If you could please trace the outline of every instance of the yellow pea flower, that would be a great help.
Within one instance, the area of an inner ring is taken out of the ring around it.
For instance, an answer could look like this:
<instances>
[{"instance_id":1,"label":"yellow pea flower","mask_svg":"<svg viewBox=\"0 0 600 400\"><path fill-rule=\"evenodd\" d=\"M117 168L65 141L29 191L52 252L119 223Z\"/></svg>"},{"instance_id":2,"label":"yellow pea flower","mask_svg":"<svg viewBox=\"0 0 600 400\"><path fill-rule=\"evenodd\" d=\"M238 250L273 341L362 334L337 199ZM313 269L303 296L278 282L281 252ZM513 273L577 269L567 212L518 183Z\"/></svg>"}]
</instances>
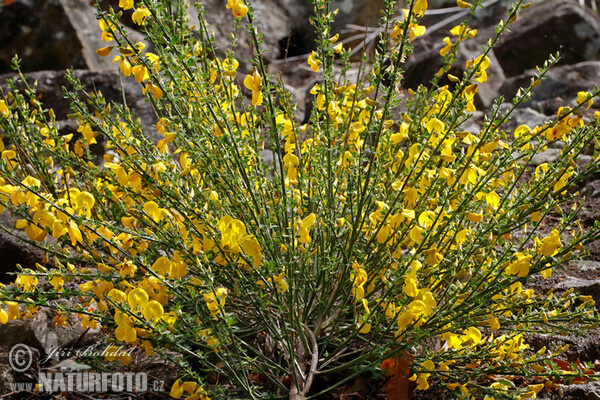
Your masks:
<instances>
[{"instance_id":1,"label":"yellow pea flower","mask_svg":"<svg viewBox=\"0 0 600 400\"><path fill-rule=\"evenodd\" d=\"M350 279L353 285L352 293L356 300L359 301L363 300L365 294L364 285L366 282L368 277L366 271L355 261L352 266L353 271L351 272Z\"/></svg>"},{"instance_id":2,"label":"yellow pea flower","mask_svg":"<svg viewBox=\"0 0 600 400\"><path fill-rule=\"evenodd\" d=\"M247 75L244 80L245 87L252 91L252 106L262 105L263 98L261 90L262 82L262 78L258 72L256 68L253 71L252 75Z\"/></svg>"},{"instance_id":3,"label":"yellow pea flower","mask_svg":"<svg viewBox=\"0 0 600 400\"><path fill-rule=\"evenodd\" d=\"M311 243L312 239L309 234L309 229L313 226L316 221L316 214L312 213L305 218L304 218L300 224L298 233L299 239L298 237L298 242L304 244Z\"/></svg>"},{"instance_id":4,"label":"yellow pea flower","mask_svg":"<svg viewBox=\"0 0 600 400\"><path fill-rule=\"evenodd\" d=\"M227 9L231 9L234 16L238 18L242 18L246 16L248 12L248 8L247 7L243 2L242 0L228 0L228 4L226 6Z\"/></svg>"},{"instance_id":5,"label":"yellow pea flower","mask_svg":"<svg viewBox=\"0 0 600 400\"><path fill-rule=\"evenodd\" d=\"M428 5L427 0L415 0L413 6L413 12L418 16L423 16L427 10Z\"/></svg>"},{"instance_id":6,"label":"yellow pea flower","mask_svg":"<svg viewBox=\"0 0 600 400\"><path fill-rule=\"evenodd\" d=\"M531 256L527 256L521 253L516 253L517 260L511 263L506 267L505 272L508 275L516 275L519 277L524 277L528 276L531 264L532 258Z\"/></svg>"},{"instance_id":7,"label":"yellow pea flower","mask_svg":"<svg viewBox=\"0 0 600 400\"><path fill-rule=\"evenodd\" d=\"M317 58L315 51L312 51L308 58L308 63L310 67L313 72L317 72L319 70L321 63Z\"/></svg>"},{"instance_id":8,"label":"yellow pea flower","mask_svg":"<svg viewBox=\"0 0 600 400\"><path fill-rule=\"evenodd\" d=\"M108 56L114 47L115 46L108 46L96 50L96 52L99 56L104 57Z\"/></svg>"},{"instance_id":9,"label":"yellow pea flower","mask_svg":"<svg viewBox=\"0 0 600 400\"><path fill-rule=\"evenodd\" d=\"M500 198L498 194L494 191L487 193L485 197L486 202L488 205L492 210L496 210L498 207L500 203Z\"/></svg>"},{"instance_id":10,"label":"yellow pea flower","mask_svg":"<svg viewBox=\"0 0 600 400\"><path fill-rule=\"evenodd\" d=\"M144 289L140 288L136 288L131 290L127 296L127 301L133 311L137 307L143 309L149 301L149 295Z\"/></svg>"},{"instance_id":11,"label":"yellow pea flower","mask_svg":"<svg viewBox=\"0 0 600 400\"><path fill-rule=\"evenodd\" d=\"M146 67L142 65L137 65L132 67L131 71L133 74L137 82L141 83L145 80L148 80L150 77L148 71Z\"/></svg>"},{"instance_id":12,"label":"yellow pea flower","mask_svg":"<svg viewBox=\"0 0 600 400\"><path fill-rule=\"evenodd\" d=\"M127 77L131 75L132 71L132 67L129 61L123 56L117 56L113 59L113 63L118 62L120 62L119 67L123 75Z\"/></svg>"},{"instance_id":13,"label":"yellow pea flower","mask_svg":"<svg viewBox=\"0 0 600 400\"><path fill-rule=\"evenodd\" d=\"M119 7L123 8L124 10L128 10L134 7L134 0L119 0Z\"/></svg>"},{"instance_id":14,"label":"yellow pea flower","mask_svg":"<svg viewBox=\"0 0 600 400\"><path fill-rule=\"evenodd\" d=\"M8 318L8 320L13 320L17 319L20 313L17 302L9 301L4 302L7 304L8 308L7 314Z\"/></svg>"},{"instance_id":15,"label":"yellow pea flower","mask_svg":"<svg viewBox=\"0 0 600 400\"><path fill-rule=\"evenodd\" d=\"M148 91L150 91L155 98L159 100L163 97L163 92L159 87L155 85L151 82L148 82L144 88L143 90L143 94L144 94Z\"/></svg>"},{"instance_id":16,"label":"yellow pea flower","mask_svg":"<svg viewBox=\"0 0 600 400\"><path fill-rule=\"evenodd\" d=\"M556 254L561 246L560 234L558 230L554 229L548 236L540 241L535 239L538 254L546 256L552 256Z\"/></svg>"},{"instance_id":17,"label":"yellow pea flower","mask_svg":"<svg viewBox=\"0 0 600 400\"><path fill-rule=\"evenodd\" d=\"M144 306L143 311L143 315L146 320L150 321L154 321L154 325L163 317L164 311L163 307L159 302L155 300L151 300Z\"/></svg>"},{"instance_id":18,"label":"yellow pea flower","mask_svg":"<svg viewBox=\"0 0 600 400\"><path fill-rule=\"evenodd\" d=\"M34 275L22 274L17 277L15 281L16 284L22 287L23 290L28 291L33 291L36 287L38 283L38 278ZM25 272L30 272L30 270L25 270Z\"/></svg>"},{"instance_id":19,"label":"yellow pea flower","mask_svg":"<svg viewBox=\"0 0 600 400\"><path fill-rule=\"evenodd\" d=\"M3 117L8 117L9 114L9 110L4 100L0 100L0 116Z\"/></svg>"},{"instance_id":20,"label":"yellow pea flower","mask_svg":"<svg viewBox=\"0 0 600 400\"><path fill-rule=\"evenodd\" d=\"M161 256L154 262L151 268L158 274L164 277L170 275L173 264L172 261L167 258L163 256Z\"/></svg>"},{"instance_id":21,"label":"yellow pea flower","mask_svg":"<svg viewBox=\"0 0 600 400\"><path fill-rule=\"evenodd\" d=\"M135 12L133 13L132 18L133 22L137 24L138 25L144 25L146 21L146 20L151 14L147 7L146 6L142 6L137 8Z\"/></svg>"},{"instance_id":22,"label":"yellow pea flower","mask_svg":"<svg viewBox=\"0 0 600 400\"><path fill-rule=\"evenodd\" d=\"M113 345L106 348L102 353L104 357L107 361L113 361L118 360L125 365L129 365L133 357L126 352L122 350L122 347L118 347Z\"/></svg>"},{"instance_id":23,"label":"yellow pea flower","mask_svg":"<svg viewBox=\"0 0 600 400\"><path fill-rule=\"evenodd\" d=\"M583 105L586 101L587 98L592 95L588 92L582 91L577 93L577 103ZM589 98L591 99L587 100L586 109L587 110L592 106L593 102L593 98Z\"/></svg>"},{"instance_id":24,"label":"yellow pea flower","mask_svg":"<svg viewBox=\"0 0 600 400\"><path fill-rule=\"evenodd\" d=\"M452 49L453 48L453 44L449 37L444 37L443 41L445 44L445 46L441 49L440 50L439 55L443 57L447 55Z\"/></svg>"}]
</instances>

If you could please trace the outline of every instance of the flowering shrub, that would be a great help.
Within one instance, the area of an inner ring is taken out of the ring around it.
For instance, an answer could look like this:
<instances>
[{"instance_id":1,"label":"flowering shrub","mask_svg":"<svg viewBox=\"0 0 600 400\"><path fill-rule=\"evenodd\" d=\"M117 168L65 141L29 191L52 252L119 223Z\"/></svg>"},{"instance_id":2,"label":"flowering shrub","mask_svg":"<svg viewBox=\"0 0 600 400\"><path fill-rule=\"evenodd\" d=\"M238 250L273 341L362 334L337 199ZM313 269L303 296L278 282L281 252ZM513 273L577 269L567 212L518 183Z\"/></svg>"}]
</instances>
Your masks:
<instances>
[{"instance_id":1,"label":"flowering shrub","mask_svg":"<svg viewBox=\"0 0 600 400\"><path fill-rule=\"evenodd\" d=\"M532 276L550 277L554 269L579 256L585 244L599 237L600 225L584 231L576 218L581 205L574 193L585 177L598 171L598 114L591 120L582 117L598 93L580 93L574 107L562 107L553 121L533 129L523 125L510 133L502 128L513 110L528 98L555 59L540 68L530 87L522 89L506 113L497 101L479 132L469 134L460 127L471 118L478 85L487 81L488 53L508 24L502 24L479 56L467 62L463 77L448 75L460 42L473 38L477 32L463 23L452 29L440 53L445 64L429 86L400 95L403 62L411 50L411 41L427 30L417 22L427 9L426 0L413 0L396 20L392 1L386 1L375 59L364 59L358 79L348 80L349 52L329 30L335 14L326 0L315 0L315 25L318 41L307 63L321 79L311 90L315 105L306 126L294 120L295 106L285 86L267 73L251 5L241 0L228 0L227 7L236 16L232 46L224 59L216 55L204 19L194 34L186 19L184 1L122 0L119 7L135 10L132 21L142 26L153 52L130 40L114 11L98 14L107 47L97 50L102 57L114 53L122 75L134 77L159 118L155 128L161 139L151 143L128 108L108 103L100 92L86 92L72 74L71 118L79 124L78 134L59 135L53 111L36 101L35 86L14 82L0 98L1 155L0 203L20 218L15 226L53 258L36 270L20 270L15 284L1 289L0 321L30 317L41 306L79 315L83 327L109 326L117 341L153 352L178 351L182 375L169 392L174 398L203 399L213 396L316 398L362 373L404 364L392 385L424 391L435 383L459 398L533 397L547 385L583 374L559 368L556 361L566 347L531 349L526 341L528 332L550 333L583 332L597 325L598 317L589 295L538 293L525 285ZM235 33L244 24L257 52L248 75L238 73ZM556 141L564 144L555 162L533 166L532 157ZM108 149L101 163L95 163L90 148L103 135ZM596 142L591 163L583 170L573 160ZM509 13L511 23L525 6L518 0ZM459 6L476 10L478 2L457 1ZM80 307L68 306L62 298L78 298ZM220 385L208 385L206 377L217 374ZM444 75L454 86L439 85Z\"/></svg>"}]
</instances>

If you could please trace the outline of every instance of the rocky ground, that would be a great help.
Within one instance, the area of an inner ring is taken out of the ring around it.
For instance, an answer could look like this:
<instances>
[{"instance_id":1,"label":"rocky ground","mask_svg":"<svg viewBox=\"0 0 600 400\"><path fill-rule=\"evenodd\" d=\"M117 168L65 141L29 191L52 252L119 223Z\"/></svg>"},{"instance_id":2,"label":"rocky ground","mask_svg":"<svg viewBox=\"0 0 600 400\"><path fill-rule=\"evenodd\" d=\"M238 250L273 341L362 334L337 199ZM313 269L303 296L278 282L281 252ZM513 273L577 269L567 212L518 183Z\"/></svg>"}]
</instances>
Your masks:
<instances>
[{"instance_id":1,"label":"rocky ground","mask_svg":"<svg viewBox=\"0 0 600 400\"><path fill-rule=\"evenodd\" d=\"M494 99L501 95L510 100L520 87L529 83L537 65L541 65L550 53L562 52L559 64L535 90L533 100L517 110L505 128L509 130L523 123L532 127L553 117L560 106L572 104L578 91L589 90L600 83L600 19L594 10L595 2L570 0L532 0L532 5L510 29L490 56L492 63L488 71L488 82L480 87L478 93L478 109L466 130L478 128ZM61 86L67 86L64 69L73 67L84 85L101 90L108 100L127 103L148 127L156 120L150 104L145 102L135 81L124 80L122 92L116 65L96 55L95 50L103 46L94 13L94 1L70 0L0 0L0 88L6 92L5 80L12 76L9 62L15 52L22 57L21 67L31 80L37 80L41 102L54 110L65 134L77 130L66 118L69 108L62 96ZM283 77L299 106L298 120L305 118L306 94L315 79L306 62L306 54L312 46L311 31L306 21L312 7L307 2L296 0L256 0L251 3L258 13L259 28L265 35L266 56L271 73L285 72ZM42 311L33 320L12 322L0 326L0 396L11 394L10 383L31 380L34 376L14 372L7 363L10 348L17 343L25 343L36 349L36 360L44 361L56 348L80 349L106 346L106 334L100 330L84 332L76 320L68 320L66 326L55 328L53 311ZM465 18L454 0L430 0L424 25L431 27L425 36L416 40L414 53L407 61L403 90L427 83L440 66L438 53L447 30ZM372 47L378 10L383 0L345 0L334 3L341 10L334 29L342 33L359 53ZM573 263L547 281L536 283L538 290L562 291L571 288L592 296L600 305L600 241L589 246L586 260ZM8 282L17 262L24 267L33 267L44 258L41 252L0 230L0 281ZM511 0L485 0L486 6L470 23L480 31L473 43L460 47L459 59L471 58L494 33L494 26L507 12ZM569 356L572 360L600 362L600 329L587 338L562 337L558 338L531 337L532 346L540 346L550 342L571 344ZM126 370L147 372L151 378L165 383L164 390L174 381L177 372L165 362L139 350ZM215 29L217 48L225 48L233 21L222 0L207 0L204 4L207 18ZM334 393L334 398L345 399L383 398L382 382L362 377ZM582 214L582 223L588 227L600 219L600 175L579 190L589 200ZM554 397L568 399L600 399L600 384L587 382L579 385L564 385ZM71 357L58 357L40 365L41 369L71 370L80 365ZM236 54L242 73L249 70L250 47L240 46ZM539 163L551 161L559 150L550 148L537 159ZM13 222L8 214L0 218L0 227L10 227ZM98 0L100 7L117 6L118 0ZM28 397L27 393L13 394L14 398ZM104 150L101 142L96 149L100 156ZM192 24L197 15L190 6ZM583 165L590 160L583 156L578 162ZM285 65L282 59L287 47L288 58ZM130 26L133 35L142 36ZM239 41L244 44L244 31ZM352 41L355 35L362 39Z\"/></svg>"}]
</instances>

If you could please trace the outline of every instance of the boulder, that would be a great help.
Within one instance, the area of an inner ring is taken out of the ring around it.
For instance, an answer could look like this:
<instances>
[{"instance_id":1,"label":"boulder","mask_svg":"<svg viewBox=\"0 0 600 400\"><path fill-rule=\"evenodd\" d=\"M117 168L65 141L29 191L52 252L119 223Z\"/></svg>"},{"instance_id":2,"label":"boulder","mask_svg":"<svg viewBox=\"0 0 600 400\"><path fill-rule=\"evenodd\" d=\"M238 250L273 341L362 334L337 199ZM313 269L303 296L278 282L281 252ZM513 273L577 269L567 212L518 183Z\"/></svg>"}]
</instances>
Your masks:
<instances>
[{"instance_id":1,"label":"boulder","mask_svg":"<svg viewBox=\"0 0 600 400\"><path fill-rule=\"evenodd\" d=\"M11 274L17 271L16 265L18 264L25 268L35 269L36 262L42 264L44 254L42 250L20 240L16 237L4 231L0 231L0 254L2 254L2 259L0 263L0 282L4 283L13 282L16 277Z\"/></svg>"},{"instance_id":2,"label":"boulder","mask_svg":"<svg viewBox=\"0 0 600 400\"><path fill-rule=\"evenodd\" d=\"M95 9L89 2L73 0L17 0L0 6L0 73L11 72L11 60L16 53L21 58L20 69L26 72L49 69L59 70L69 68L86 68L94 70L102 70L108 67L110 60L101 59L94 51L103 46L100 37L101 32L95 17Z\"/></svg>"},{"instance_id":3,"label":"boulder","mask_svg":"<svg viewBox=\"0 0 600 400\"><path fill-rule=\"evenodd\" d=\"M152 140L158 140L158 136L153 126L157 120L150 102L145 101L141 85L132 78L123 78L117 71L96 72L88 70L75 70L74 72L88 92L99 90L107 100L120 104L125 100L126 105L132 110L135 116L140 118L145 134ZM42 71L26 74L28 83L32 84L36 80L38 98L44 106L53 109L60 127L66 134L77 128L67 120L67 116L70 112L69 103L63 96L62 87L72 88L65 76L67 71ZM16 76L13 74L0 75L0 89L7 93L8 87L6 80ZM114 68L119 69L115 64Z\"/></svg>"},{"instance_id":4,"label":"boulder","mask_svg":"<svg viewBox=\"0 0 600 400\"><path fill-rule=\"evenodd\" d=\"M578 91L592 91L594 87L600 82L600 61L585 61L577 64L560 66L551 69L538 86L533 89L533 95L532 99L537 102L547 102L553 99L563 99L566 103L576 99ZM506 79L499 90L502 95L509 99L513 97L519 88L526 87L530 84L531 78L535 76L535 69L530 69L518 75ZM567 105L566 104L556 104L553 111L547 110L554 114L560 105Z\"/></svg>"},{"instance_id":5,"label":"boulder","mask_svg":"<svg viewBox=\"0 0 600 400\"><path fill-rule=\"evenodd\" d=\"M255 0L250 4L256 14L254 22L261 37L261 50L263 50L266 62L280 58L282 45L285 45L285 38L289 35L292 22L290 14L277 0ZM226 2L222 0L208 0L202 2L209 31L213 32L215 39L214 43L218 57L223 58L231 46L231 35L235 30L235 18L230 10L226 8ZM237 45L235 51L235 57L240 63L241 72L247 73L252 70L251 60L256 54L256 50L253 45L251 36L244 26L245 20L241 20L241 26L236 33ZM188 11L190 18L190 24L198 26L198 9L190 4Z\"/></svg>"},{"instance_id":6,"label":"boulder","mask_svg":"<svg viewBox=\"0 0 600 400\"><path fill-rule=\"evenodd\" d=\"M31 361L30 367L22 371L15 370L11 365L15 365L19 368L18 364L14 364L14 350L11 355L12 346L0 345L0 395L2 399L10 399L25 398L16 394L20 392L28 392L33 393L39 372L39 365L40 355L38 350L34 348L29 348L29 354L24 347L23 360L26 363ZM24 363L23 367L27 366ZM6 397L3 395L9 395Z\"/></svg>"},{"instance_id":7,"label":"boulder","mask_svg":"<svg viewBox=\"0 0 600 400\"><path fill-rule=\"evenodd\" d=\"M23 344L36 349L43 360L50 355L55 353L54 349L63 348L67 343L75 341L84 333L80 321L74 314L69 316L64 325L56 325L55 318L58 314L53 310L42 307L33 318L27 319L21 319L9 321L5 324L0 324L0 346L13 346L17 344Z\"/></svg>"},{"instance_id":8,"label":"boulder","mask_svg":"<svg viewBox=\"0 0 600 400\"><path fill-rule=\"evenodd\" d=\"M561 52L560 64L571 64L600 59L600 18L573 0L548 0L541 2L537 2L522 12L518 20L510 26L510 32L502 36L499 44L494 50L497 58L507 76L514 76L522 73L527 70L543 64L550 54Z\"/></svg>"},{"instance_id":9,"label":"boulder","mask_svg":"<svg viewBox=\"0 0 600 400\"><path fill-rule=\"evenodd\" d=\"M441 40L431 48L416 52L409 57L404 67L405 71L402 86L414 89L422 84L427 86L430 81L443 65L442 58L439 54L442 45ZM493 50L488 53L490 64L486 71L488 77L487 81L479 85L475 99L476 106L480 108L489 108L497 97L505 76L501 66L496 58ZM462 77L467 60L472 60L482 54L482 45L480 39L473 41L465 41L459 45L457 56L449 72L458 77ZM451 86L455 85L443 77L441 81L442 85L447 84Z\"/></svg>"}]
</instances>

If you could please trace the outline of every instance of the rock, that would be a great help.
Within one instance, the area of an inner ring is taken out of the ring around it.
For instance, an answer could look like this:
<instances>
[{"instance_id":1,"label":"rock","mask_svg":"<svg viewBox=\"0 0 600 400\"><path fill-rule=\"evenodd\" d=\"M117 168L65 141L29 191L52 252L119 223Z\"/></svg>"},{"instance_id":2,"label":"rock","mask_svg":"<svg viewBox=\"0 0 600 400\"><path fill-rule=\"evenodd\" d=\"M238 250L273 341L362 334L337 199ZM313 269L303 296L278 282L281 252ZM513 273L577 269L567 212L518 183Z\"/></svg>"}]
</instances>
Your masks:
<instances>
[{"instance_id":1,"label":"rock","mask_svg":"<svg viewBox=\"0 0 600 400\"><path fill-rule=\"evenodd\" d=\"M600 271L600 262L596 261L588 260L576 260L571 263L572 265L580 271L584 273L593 273L597 275Z\"/></svg>"},{"instance_id":2,"label":"rock","mask_svg":"<svg viewBox=\"0 0 600 400\"><path fill-rule=\"evenodd\" d=\"M498 45L494 50L497 58L507 76L514 76L520 74L529 69L542 65L549 55L561 51L560 64L572 64L587 61L600 59L600 18L574 1L570 0L548 0L534 4L528 9L523 11L516 22L510 25L510 33L504 34Z\"/></svg>"},{"instance_id":3,"label":"rock","mask_svg":"<svg viewBox=\"0 0 600 400\"><path fill-rule=\"evenodd\" d=\"M571 385L559 385L558 393L561 400L600 400L600 382L595 381L591 381L585 384Z\"/></svg>"},{"instance_id":4,"label":"rock","mask_svg":"<svg viewBox=\"0 0 600 400\"><path fill-rule=\"evenodd\" d=\"M131 109L136 117L140 118L146 137L157 142L158 136L154 127L157 120L150 102L145 101L141 85L131 78L122 78L117 71L118 67L114 65L115 72L97 72L86 70L75 70L74 72L88 92L99 90L107 100L122 104L124 97L126 103ZM45 106L54 110L57 120L61 129L65 129L65 133L76 127L67 122L67 116L70 112L69 103L63 96L62 87L72 87L65 77L66 71L40 71L26 74L28 83L38 82L37 90L38 98ZM13 74L0 75L0 89L7 93L9 88L5 81L16 76ZM121 81L124 86L121 91Z\"/></svg>"},{"instance_id":5,"label":"rock","mask_svg":"<svg viewBox=\"0 0 600 400\"><path fill-rule=\"evenodd\" d=\"M0 263L0 282L6 283L14 281L15 276L11 274L17 271L16 265L18 264L25 268L35 269L36 263L43 263L44 252L40 249L22 241L16 237L4 231L0 231L0 253L2 256L2 260Z\"/></svg>"},{"instance_id":6,"label":"rock","mask_svg":"<svg viewBox=\"0 0 600 400\"><path fill-rule=\"evenodd\" d=\"M291 17L284 7L275 0L257 0L252 2L252 8L256 13L254 21L258 31L262 36L261 50L265 50L263 54L267 62L280 58L282 41L289 35L292 22ZM221 0L207 0L202 3L209 31L213 31L215 38L214 43L218 57L223 58L231 46L231 36L235 28L235 19L231 11L225 7L226 3ZM245 21L242 21L242 27L236 31L237 45L235 52L235 57L239 61L241 72L246 73L252 70L251 60L256 54L250 35L243 25ZM190 24L198 26L198 13L195 7L189 6Z\"/></svg>"},{"instance_id":7,"label":"rock","mask_svg":"<svg viewBox=\"0 0 600 400\"><path fill-rule=\"evenodd\" d=\"M55 318L58 314L54 311L46 308L41 308L33 318L29 319L22 319L9 321L5 324L0 324L0 345L11 346L18 344L23 344L38 350L42 359L44 359L49 355L53 354L53 349L62 348L66 343L76 340L83 332L80 321L74 314L69 316L64 326L55 326Z\"/></svg>"},{"instance_id":8,"label":"rock","mask_svg":"<svg viewBox=\"0 0 600 400\"><path fill-rule=\"evenodd\" d=\"M576 99L578 91L591 91L600 81L600 61L586 61L577 64L561 66L553 68L533 91L533 100L541 102L559 99L559 102L546 111L550 114L556 113L557 109L561 106ZM508 78L502 85L499 92L508 99L513 97L519 88L529 86L532 77L535 76L535 69L529 69L521 74Z\"/></svg>"},{"instance_id":9,"label":"rock","mask_svg":"<svg viewBox=\"0 0 600 400\"><path fill-rule=\"evenodd\" d=\"M567 344L569 345L569 349L565 353L566 358L570 361L576 361L576 360L593 362L600 358L600 329L597 328L586 332L586 336L577 336L573 334L563 335L565 336L555 335L541 334L533 332L527 334L526 342L532 347L532 350L536 351L545 346L549 348L553 348Z\"/></svg>"},{"instance_id":10,"label":"rock","mask_svg":"<svg viewBox=\"0 0 600 400\"><path fill-rule=\"evenodd\" d=\"M59 0L63 10L71 25L75 30L78 39L81 45L81 53L84 59L88 69L95 71L102 71L111 68L111 57L102 57L97 54L96 50L106 46L106 42L100 40L102 32L99 26L96 16L96 9L91 2L86 2L78 0Z\"/></svg>"},{"instance_id":11,"label":"rock","mask_svg":"<svg viewBox=\"0 0 600 400\"><path fill-rule=\"evenodd\" d=\"M17 398L15 393L22 391L33 392L39 372L39 365L40 355L38 349L25 347L13 350L13 346L0 345L0 396L5 399ZM22 371L15 370L12 366L16 366L16 369L27 368ZM15 359L17 350L22 350L18 355ZM12 395L16 397L4 397L4 395ZM26 366L30 363L29 367Z\"/></svg>"},{"instance_id":12,"label":"rock","mask_svg":"<svg viewBox=\"0 0 600 400\"><path fill-rule=\"evenodd\" d=\"M513 132L518 126L525 125L532 129L537 126L539 126L551 120L551 118L530 108L515 108L510 115L510 120L506 122L502 125L502 129L511 132ZM503 114L507 113L514 105L511 103L503 103L500 107L500 112Z\"/></svg>"},{"instance_id":13,"label":"rock","mask_svg":"<svg viewBox=\"0 0 600 400\"><path fill-rule=\"evenodd\" d=\"M104 70L111 62L96 55L95 50L103 46L99 40L101 32L94 15L95 9L88 2L73 0L19 0L0 6L0 73L10 72L11 58L17 53L21 59L20 69L25 72L50 69L59 70L69 68L88 68L94 70Z\"/></svg>"},{"instance_id":14,"label":"rock","mask_svg":"<svg viewBox=\"0 0 600 400\"><path fill-rule=\"evenodd\" d=\"M581 194L586 197L589 198L599 198L600 196L600 180L597 179L595 180L587 183L583 189L581 190Z\"/></svg>"},{"instance_id":15,"label":"rock","mask_svg":"<svg viewBox=\"0 0 600 400\"><path fill-rule=\"evenodd\" d=\"M567 276L560 282L554 287L558 291L564 291L572 288L574 291L583 295L590 295L595 300L596 304L600 304L600 280L581 279L581 278ZM598 344L600 347L600 339ZM600 354L598 354L598 358L600 358Z\"/></svg>"},{"instance_id":16,"label":"rock","mask_svg":"<svg viewBox=\"0 0 600 400\"><path fill-rule=\"evenodd\" d=\"M458 127L457 126L457 131L465 131L477 135L481 130L483 126L485 114L481 111L476 111L469 113L469 118Z\"/></svg>"},{"instance_id":17,"label":"rock","mask_svg":"<svg viewBox=\"0 0 600 400\"><path fill-rule=\"evenodd\" d=\"M405 72L402 84L405 87L415 89L421 84L428 86L429 83L442 66L442 59L439 52L442 47L442 43L438 42L431 48L420 51L413 54L409 57L404 67ZM493 50L488 53L490 64L486 71L488 77L487 81L478 86L475 102L478 108L489 108L493 102L499 95L499 91L505 79L504 73L497 59ZM481 45L480 41L465 41L459 45L456 61L452 65L449 73L458 77L462 77L467 60L472 60L482 54ZM452 88L454 85L444 77L440 82L441 85L450 85Z\"/></svg>"}]
</instances>

